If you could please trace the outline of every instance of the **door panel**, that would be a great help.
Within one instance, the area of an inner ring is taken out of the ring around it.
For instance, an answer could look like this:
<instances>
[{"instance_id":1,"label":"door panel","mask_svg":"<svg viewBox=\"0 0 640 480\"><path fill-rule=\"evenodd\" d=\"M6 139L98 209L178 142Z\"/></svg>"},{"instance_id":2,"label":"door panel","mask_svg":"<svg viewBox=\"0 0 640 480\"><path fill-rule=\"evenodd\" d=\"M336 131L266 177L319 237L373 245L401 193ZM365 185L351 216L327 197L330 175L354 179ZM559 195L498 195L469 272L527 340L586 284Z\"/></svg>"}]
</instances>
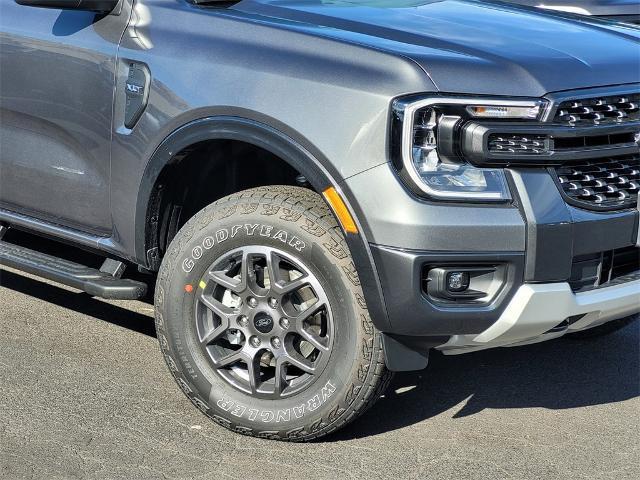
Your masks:
<instances>
[{"instance_id":1,"label":"door panel","mask_svg":"<svg viewBox=\"0 0 640 480\"><path fill-rule=\"evenodd\" d=\"M116 56L119 42L128 18L128 0L119 15L98 16L90 12L68 11L20 6L12 1L2 0L0 8L0 203L2 207L87 231L109 233L111 229L110 200L110 149Z\"/></svg>"}]
</instances>

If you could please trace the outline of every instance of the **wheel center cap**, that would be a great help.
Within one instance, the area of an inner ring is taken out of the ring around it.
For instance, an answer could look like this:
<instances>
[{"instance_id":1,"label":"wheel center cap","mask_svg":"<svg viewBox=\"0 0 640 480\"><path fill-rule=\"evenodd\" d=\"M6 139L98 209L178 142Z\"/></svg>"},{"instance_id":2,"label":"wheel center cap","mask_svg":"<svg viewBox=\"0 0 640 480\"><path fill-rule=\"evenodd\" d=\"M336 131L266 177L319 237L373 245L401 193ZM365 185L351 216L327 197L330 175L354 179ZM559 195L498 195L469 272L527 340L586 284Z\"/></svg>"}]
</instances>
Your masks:
<instances>
[{"instance_id":1,"label":"wheel center cap","mask_svg":"<svg viewBox=\"0 0 640 480\"><path fill-rule=\"evenodd\" d=\"M256 329L260 332L264 334L269 333L273 329L274 323L272 317L265 313L262 312L257 314L254 318L254 325Z\"/></svg>"}]
</instances>

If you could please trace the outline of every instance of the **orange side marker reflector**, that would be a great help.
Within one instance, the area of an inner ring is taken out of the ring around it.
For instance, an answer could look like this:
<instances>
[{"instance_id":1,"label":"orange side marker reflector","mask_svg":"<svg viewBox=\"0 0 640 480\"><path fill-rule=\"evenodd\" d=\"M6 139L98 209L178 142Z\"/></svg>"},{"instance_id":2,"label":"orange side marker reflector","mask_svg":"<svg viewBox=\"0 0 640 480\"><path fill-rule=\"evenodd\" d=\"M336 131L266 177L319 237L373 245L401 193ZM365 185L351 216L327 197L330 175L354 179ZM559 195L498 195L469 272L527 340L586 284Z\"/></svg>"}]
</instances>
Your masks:
<instances>
[{"instance_id":1,"label":"orange side marker reflector","mask_svg":"<svg viewBox=\"0 0 640 480\"><path fill-rule=\"evenodd\" d=\"M341 197L334 187L330 187L323 191L323 195L333 210L345 232L353 234L357 234L358 230L353 218Z\"/></svg>"},{"instance_id":2,"label":"orange side marker reflector","mask_svg":"<svg viewBox=\"0 0 640 480\"><path fill-rule=\"evenodd\" d=\"M190 284L186 284L184 288L187 293L189 293L193 292L193 286Z\"/></svg>"}]
</instances>

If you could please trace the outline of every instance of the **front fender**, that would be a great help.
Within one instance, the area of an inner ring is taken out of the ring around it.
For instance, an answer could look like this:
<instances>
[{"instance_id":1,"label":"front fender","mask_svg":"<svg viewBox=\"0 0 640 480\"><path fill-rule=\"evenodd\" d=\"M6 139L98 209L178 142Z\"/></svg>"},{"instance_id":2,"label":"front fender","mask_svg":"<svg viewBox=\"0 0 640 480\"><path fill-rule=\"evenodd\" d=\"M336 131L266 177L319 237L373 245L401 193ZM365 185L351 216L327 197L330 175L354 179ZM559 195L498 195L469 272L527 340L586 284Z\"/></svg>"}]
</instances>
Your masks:
<instances>
[{"instance_id":1,"label":"front fender","mask_svg":"<svg viewBox=\"0 0 640 480\"><path fill-rule=\"evenodd\" d=\"M151 244L151 214L158 178L165 167L180 158L180 152L197 143L209 140L235 140L245 142L264 149L282 159L307 178L316 191L321 192L332 186L341 194L352 215L354 214L349 195L341 190L339 180L339 174L327 159L317 153L313 154L299 143L271 126L249 119L231 116L215 116L195 120L179 128L170 134L153 153L145 169L138 192L135 217L136 229L136 255L150 270L157 270L160 260ZM388 330L389 325L379 280L370 249L361 223L355 214L354 219L358 228L358 234L345 233L345 237L354 261L374 324L381 330Z\"/></svg>"}]
</instances>

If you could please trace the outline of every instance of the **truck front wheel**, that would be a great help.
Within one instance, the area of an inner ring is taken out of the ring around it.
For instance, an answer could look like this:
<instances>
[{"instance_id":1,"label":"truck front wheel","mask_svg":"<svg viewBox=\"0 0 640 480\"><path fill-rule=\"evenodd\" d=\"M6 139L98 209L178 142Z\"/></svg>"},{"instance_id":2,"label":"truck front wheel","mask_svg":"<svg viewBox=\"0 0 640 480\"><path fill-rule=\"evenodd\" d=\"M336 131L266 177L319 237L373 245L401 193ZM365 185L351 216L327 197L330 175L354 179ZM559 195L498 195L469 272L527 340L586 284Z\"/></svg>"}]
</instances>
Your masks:
<instances>
[{"instance_id":1,"label":"truck front wheel","mask_svg":"<svg viewBox=\"0 0 640 480\"><path fill-rule=\"evenodd\" d=\"M273 186L247 190L224 198L205 208L188 221L169 246L159 273L156 294L156 324L161 350L172 374L183 391L199 409L219 424L242 434L284 440L308 440L320 437L343 426L361 413L381 395L392 375L385 368L380 334L371 322L355 267L342 233L332 213L317 193L297 187Z\"/></svg>"}]
</instances>

